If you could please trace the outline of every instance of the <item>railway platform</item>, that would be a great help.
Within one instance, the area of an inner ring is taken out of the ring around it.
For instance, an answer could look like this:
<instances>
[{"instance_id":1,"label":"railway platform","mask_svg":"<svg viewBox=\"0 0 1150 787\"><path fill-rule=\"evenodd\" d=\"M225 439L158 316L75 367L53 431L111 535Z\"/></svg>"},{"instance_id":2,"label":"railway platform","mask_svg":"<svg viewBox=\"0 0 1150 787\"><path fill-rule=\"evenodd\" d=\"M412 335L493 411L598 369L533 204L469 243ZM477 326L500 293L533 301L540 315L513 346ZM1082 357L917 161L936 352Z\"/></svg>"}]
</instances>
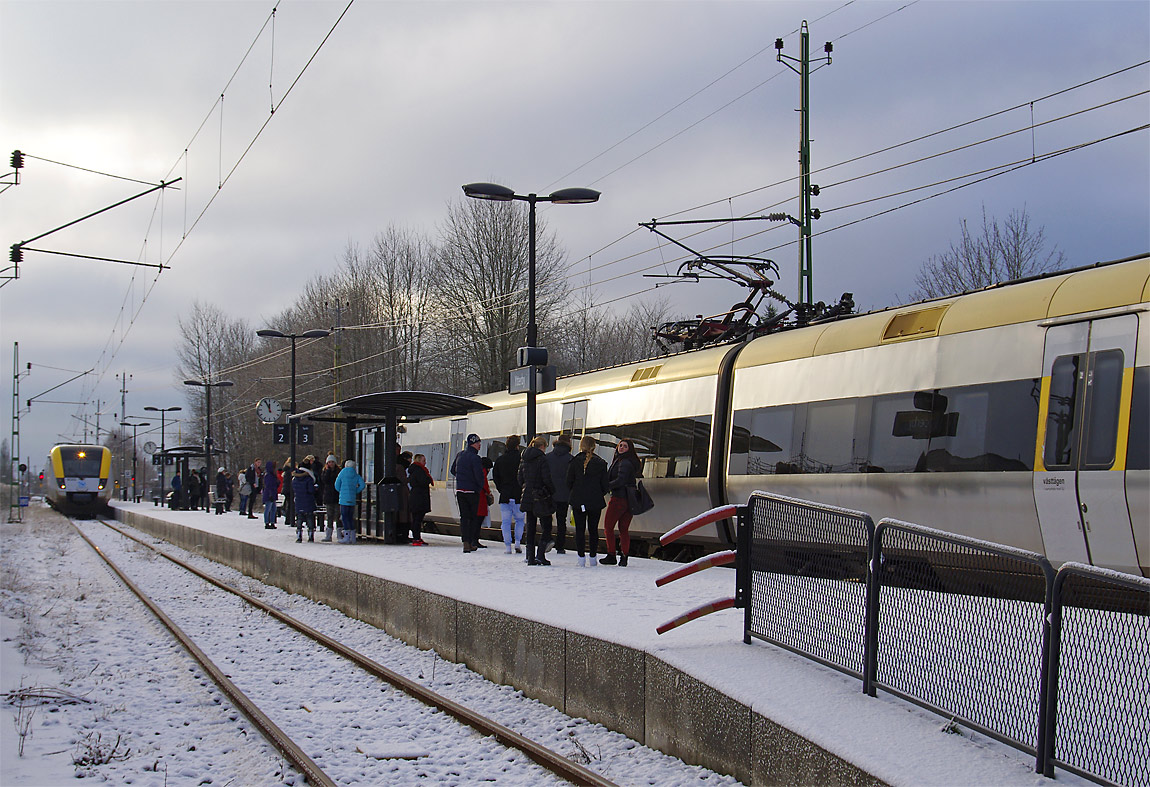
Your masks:
<instances>
[{"instance_id":1,"label":"railway platform","mask_svg":"<svg viewBox=\"0 0 1150 787\"><path fill-rule=\"evenodd\" d=\"M719 612L658 636L656 627L690 609L733 593L735 572L717 567L657 589L655 580L672 569L669 563L633 558L628 566L577 567L575 552L550 556L553 566L530 567L498 542L484 542L488 548L464 554L457 536L424 535L428 547L390 546L365 540L355 544L295 542L294 528L264 529L262 520L194 511L171 511L146 503L114 502L117 519L284 589L327 604L420 648L428 649L565 712L597 722L683 760L735 776L746 784L1049 785L1052 781L1033 772L1034 758L979 734L956 729L941 718L891 696L867 697L855 679L761 641L744 645L741 611ZM1071 774L1059 773L1059 783L1088 784Z\"/></svg>"}]
</instances>

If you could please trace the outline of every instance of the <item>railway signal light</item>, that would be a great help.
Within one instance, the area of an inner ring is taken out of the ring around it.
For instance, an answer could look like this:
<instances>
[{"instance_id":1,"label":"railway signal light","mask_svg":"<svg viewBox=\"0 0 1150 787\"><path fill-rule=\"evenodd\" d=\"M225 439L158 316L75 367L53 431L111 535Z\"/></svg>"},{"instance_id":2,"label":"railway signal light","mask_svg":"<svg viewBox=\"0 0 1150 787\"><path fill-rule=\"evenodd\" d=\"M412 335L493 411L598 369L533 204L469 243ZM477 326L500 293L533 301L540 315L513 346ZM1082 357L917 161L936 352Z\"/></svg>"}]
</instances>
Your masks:
<instances>
[{"instance_id":1,"label":"railway signal light","mask_svg":"<svg viewBox=\"0 0 1150 787\"><path fill-rule=\"evenodd\" d=\"M19 150L14 150L11 155L10 164L13 169L21 169L24 165L24 154Z\"/></svg>"}]
</instances>

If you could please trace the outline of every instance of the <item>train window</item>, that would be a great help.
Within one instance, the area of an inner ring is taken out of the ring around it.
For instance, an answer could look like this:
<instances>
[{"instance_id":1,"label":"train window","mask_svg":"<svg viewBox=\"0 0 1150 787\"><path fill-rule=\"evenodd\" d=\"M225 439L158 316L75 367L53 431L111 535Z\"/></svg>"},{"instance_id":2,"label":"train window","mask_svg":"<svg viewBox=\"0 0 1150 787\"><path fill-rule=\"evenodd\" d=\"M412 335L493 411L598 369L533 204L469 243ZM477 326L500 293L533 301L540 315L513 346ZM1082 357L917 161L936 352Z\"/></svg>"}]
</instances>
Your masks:
<instances>
[{"instance_id":1,"label":"train window","mask_svg":"<svg viewBox=\"0 0 1150 787\"><path fill-rule=\"evenodd\" d=\"M899 428L909 413L929 419L935 414L915 407L915 392L874 397L873 401L872 424L869 455L864 469L869 472L915 472L924 460L929 445L927 440L917 439L914 434L905 434L906 430Z\"/></svg>"},{"instance_id":2,"label":"train window","mask_svg":"<svg viewBox=\"0 0 1150 787\"><path fill-rule=\"evenodd\" d=\"M801 472L816 473L851 472L862 462L855 459L855 436L856 400L837 400L808 404L807 409L806 426L800 443L801 447L798 464Z\"/></svg>"},{"instance_id":3,"label":"train window","mask_svg":"<svg viewBox=\"0 0 1150 787\"><path fill-rule=\"evenodd\" d=\"M411 451L413 455L418 454L424 454L427 468L433 479L440 480L445 478L447 474L447 443L424 444L405 446L405 450Z\"/></svg>"},{"instance_id":4,"label":"train window","mask_svg":"<svg viewBox=\"0 0 1150 787\"><path fill-rule=\"evenodd\" d=\"M711 417L707 415L694 418L683 418L624 425L599 427L594 435L599 442L598 453L610 463L619 439L629 439L638 455L643 461L643 473L646 478L679 477L705 477L709 448Z\"/></svg>"},{"instance_id":5,"label":"train window","mask_svg":"<svg viewBox=\"0 0 1150 787\"><path fill-rule=\"evenodd\" d=\"M84 452L74 451L61 451L61 460L65 477L83 477L87 478L100 477L102 458L102 451L89 450Z\"/></svg>"},{"instance_id":6,"label":"train window","mask_svg":"<svg viewBox=\"0 0 1150 787\"><path fill-rule=\"evenodd\" d=\"M586 399L562 404L561 427L563 432L573 435L573 442L576 446L585 432L588 402Z\"/></svg>"},{"instance_id":7,"label":"train window","mask_svg":"<svg viewBox=\"0 0 1150 787\"><path fill-rule=\"evenodd\" d=\"M1087 469L1106 469L1114 464L1119 415L1124 359L1124 353L1119 349L1090 353L1090 383L1087 389L1084 418L1085 428L1081 466Z\"/></svg>"},{"instance_id":8,"label":"train window","mask_svg":"<svg viewBox=\"0 0 1150 787\"><path fill-rule=\"evenodd\" d=\"M799 472L792 463L792 440L794 428L795 407L788 405L740 411L734 414L729 472L734 475L755 475L794 472Z\"/></svg>"},{"instance_id":9,"label":"train window","mask_svg":"<svg viewBox=\"0 0 1150 787\"><path fill-rule=\"evenodd\" d=\"M1127 470L1150 470L1150 367L1138 367L1134 371L1129 431L1129 438L1126 465Z\"/></svg>"},{"instance_id":10,"label":"train window","mask_svg":"<svg viewBox=\"0 0 1150 787\"><path fill-rule=\"evenodd\" d=\"M1038 411L1038 385L1036 380L1019 380L1007 382L942 390L942 395L947 401L946 421L953 428L946 433L931 439L923 470L939 472L992 472L1032 470Z\"/></svg>"},{"instance_id":11,"label":"train window","mask_svg":"<svg viewBox=\"0 0 1150 787\"><path fill-rule=\"evenodd\" d=\"M1075 448L1079 439L1079 426L1077 421L1079 388L1081 380L1080 367L1084 360L1084 355L1069 355L1056 358L1052 367L1043 461L1047 468L1070 467L1074 458Z\"/></svg>"}]
</instances>

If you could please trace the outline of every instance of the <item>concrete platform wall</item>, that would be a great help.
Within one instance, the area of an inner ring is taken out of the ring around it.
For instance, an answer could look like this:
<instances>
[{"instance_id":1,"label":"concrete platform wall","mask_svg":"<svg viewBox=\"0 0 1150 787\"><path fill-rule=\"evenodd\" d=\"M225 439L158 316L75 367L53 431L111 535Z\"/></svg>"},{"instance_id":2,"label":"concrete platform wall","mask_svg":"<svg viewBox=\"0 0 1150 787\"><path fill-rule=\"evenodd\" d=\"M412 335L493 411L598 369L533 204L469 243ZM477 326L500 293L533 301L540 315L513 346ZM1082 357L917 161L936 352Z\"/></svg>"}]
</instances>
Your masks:
<instances>
[{"instance_id":1,"label":"concrete platform wall","mask_svg":"<svg viewBox=\"0 0 1150 787\"><path fill-rule=\"evenodd\" d=\"M882 785L881 781L693 677L645 652L386 580L167 522L132 511L116 510L123 522L264 582L326 604L421 649L433 649L443 658L463 664L493 681L513 687L572 716L586 718L682 760L734 776L746 784Z\"/></svg>"}]
</instances>

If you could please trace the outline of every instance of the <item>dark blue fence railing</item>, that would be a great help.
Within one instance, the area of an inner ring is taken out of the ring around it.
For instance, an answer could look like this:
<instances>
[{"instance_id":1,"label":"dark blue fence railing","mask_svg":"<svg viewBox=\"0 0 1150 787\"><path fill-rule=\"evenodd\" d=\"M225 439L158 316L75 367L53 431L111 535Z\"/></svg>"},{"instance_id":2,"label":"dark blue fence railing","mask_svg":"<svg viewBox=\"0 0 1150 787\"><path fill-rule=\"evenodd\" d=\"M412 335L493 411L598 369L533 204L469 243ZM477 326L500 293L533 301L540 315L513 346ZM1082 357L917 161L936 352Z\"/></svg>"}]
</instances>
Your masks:
<instances>
[{"instance_id":1,"label":"dark blue fence railing","mask_svg":"<svg viewBox=\"0 0 1150 787\"><path fill-rule=\"evenodd\" d=\"M882 689L1035 756L1036 771L1052 777L1056 766L1103 784L1150 785L1150 583L1150 579L1068 563L1056 574L1044 556L895 520L882 520L876 528L867 514L757 491L739 512L736 604L745 607L744 639L760 638L859 678L867 695Z\"/></svg>"}]
</instances>

